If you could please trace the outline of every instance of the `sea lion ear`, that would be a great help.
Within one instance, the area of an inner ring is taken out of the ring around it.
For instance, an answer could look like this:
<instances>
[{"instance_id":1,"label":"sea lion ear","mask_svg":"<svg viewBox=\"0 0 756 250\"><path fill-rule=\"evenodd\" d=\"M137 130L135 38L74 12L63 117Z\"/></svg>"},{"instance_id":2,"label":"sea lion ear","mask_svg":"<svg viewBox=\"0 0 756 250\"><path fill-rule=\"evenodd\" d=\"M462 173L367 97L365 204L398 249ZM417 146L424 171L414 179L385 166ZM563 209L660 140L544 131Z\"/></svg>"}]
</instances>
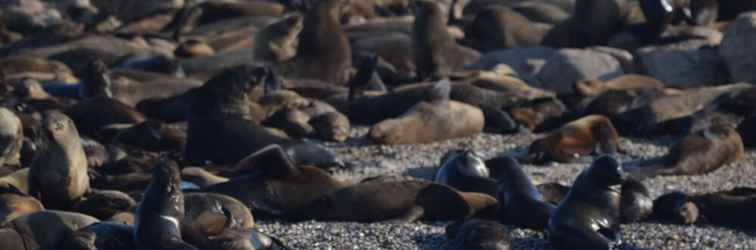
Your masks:
<instances>
[{"instance_id":1,"label":"sea lion ear","mask_svg":"<svg viewBox=\"0 0 756 250\"><path fill-rule=\"evenodd\" d=\"M250 170L262 176L279 177L285 176L297 171L296 166L283 149L278 144L272 144L249 155L237 163L234 169L239 170Z\"/></svg>"},{"instance_id":2,"label":"sea lion ear","mask_svg":"<svg viewBox=\"0 0 756 250\"><path fill-rule=\"evenodd\" d=\"M441 102L450 100L451 87L451 83L449 80L445 79L437 82L430 88L428 93L427 100L429 102Z\"/></svg>"}]
</instances>

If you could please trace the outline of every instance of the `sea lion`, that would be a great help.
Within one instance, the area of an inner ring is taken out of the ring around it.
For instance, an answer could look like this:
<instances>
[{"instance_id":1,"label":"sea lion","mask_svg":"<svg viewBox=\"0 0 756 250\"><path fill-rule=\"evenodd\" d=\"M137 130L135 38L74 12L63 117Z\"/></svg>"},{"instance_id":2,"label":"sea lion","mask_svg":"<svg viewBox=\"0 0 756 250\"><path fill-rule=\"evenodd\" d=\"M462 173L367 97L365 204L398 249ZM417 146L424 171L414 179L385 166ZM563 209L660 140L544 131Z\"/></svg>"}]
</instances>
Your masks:
<instances>
[{"instance_id":1,"label":"sea lion","mask_svg":"<svg viewBox=\"0 0 756 250\"><path fill-rule=\"evenodd\" d=\"M299 38L300 40L297 49L296 56L292 58L290 62L295 69L294 75L284 74L287 76L293 76L307 78L313 78L336 84L344 85L347 81L349 75L344 72L349 70L352 64L350 43L341 27L340 20L341 15L345 12L349 4L350 0L325 0L319 2L305 14L304 25Z\"/></svg>"},{"instance_id":2,"label":"sea lion","mask_svg":"<svg viewBox=\"0 0 756 250\"><path fill-rule=\"evenodd\" d=\"M526 103L509 108L507 113L511 114L511 119L516 122L521 126L535 132L546 131L561 119L567 111L567 107L557 98L540 98Z\"/></svg>"},{"instance_id":3,"label":"sea lion","mask_svg":"<svg viewBox=\"0 0 756 250\"><path fill-rule=\"evenodd\" d=\"M447 185L458 189L464 192L475 192L487 194L493 197L497 195L498 189L496 180L492 179L488 168L480 155L471 150L453 150L448 152L442 157L440 166L436 174L434 181L438 183Z\"/></svg>"},{"instance_id":4,"label":"sea lion","mask_svg":"<svg viewBox=\"0 0 756 250\"><path fill-rule=\"evenodd\" d=\"M414 58L417 69L417 77L422 80L432 78L438 79L450 75L453 71L462 69L464 65L471 63L475 60L480 57L480 53L474 50L458 45L455 39L449 32L446 27L448 16L440 3L434 1L422 0L418 0L414 2L416 11L412 34L412 39Z\"/></svg>"},{"instance_id":5,"label":"sea lion","mask_svg":"<svg viewBox=\"0 0 756 250\"><path fill-rule=\"evenodd\" d=\"M222 214L225 210L229 213L229 217L234 221L234 224L229 226L235 229L250 229L255 226L253 217L249 209L243 203L238 200L226 195L211 193L197 193L194 192L185 194L185 217L183 223L191 225L196 220L201 219L201 215L206 211L221 208L221 211L214 211Z\"/></svg>"},{"instance_id":6,"label":"sea lion","mask_svg":"<svg viewBox=\"0 0 756 250\"><path fill-rule=\"evenodd\" d=\"M129 127L125 129L114 131L115 134L111 140L128 145L135 146L142 149L152 151L168 151L172 150L181 151L186 143L186 133L184 129L176 124L167 124L154 120L148 120L141 123Z\"/></svg>"},{"instance_id":7,"label":"sea lion","mask_svg":"<svg viewBox=\"0 0 756 250\"><path fill-rule=\"evenodd\" d=\"M191 165L199 165L207 160L220 164L233 164L250 154L267 146L273 144L281 145L296 163L326 167L343 165L330 150L316 144L292 140L272 134L266 129L254 123L251 117L249 106L251 102L248 94L252 91L254 86L264 82L270 74L270 69L261 67L249 66L241 66L229 69L210 80L201 87L197 89L188 113L188 135L185 150L185 161ZM227 140L237 141L233 148L225 146Z\"/></svg>"},{"instance_id":8,"label":"sea lion","mask_svg":"<svg viewBox=\"0 0 756 250\"><path fill-rule=\"evenodd\" d=\"M254 47L253 52L255 61L277 63L283 62L295 56L296 54L299 41L298 35L303 30L303 17L299 15L293 15L267 26L254 34Z\"/></svg>"},{"instance_id":9,"label":"sea lion","mask_svg":"<svg viewBox=\"0 0 756 250\"><path fill-rule=\"evenodd\" d=\"M586 169L582 171L575 181L567 196L556 209L549 221L548 227L549 239L555 249L609 249L619 241L620 197L620 185L626 176L618 161L610 156L602 156L597 159Z\"/></svg>"},{"instance_id":10,"label":"sea lion","mask_svg":"<svg viewBox=\"0 0 756 250\"><path fill-rule=\"evenodd\" d=\"M621 183L621 192L620 209L621 207L620 218L623 223L638 222L642 221L648 217L653 211L653 201L648 190L642 182L632 179L627 179Z\"/></svg>"},{"instance_id":11,"label":"sea lion","mask_svg":"<svg viewBox=\"0 0 756 250\"><path fill-rule=\"evenodd\" d=\"M99 250L103 249L118 250L127 250L138 249L133 239L133 226L110 222L99 222L80 229L74 232L71 238L67 239L63 242L62 249L65 250Z\"/></svg>"},{"instance_id":12,"label":"sea lion","mask_svg":"<svg viewBox=\"0 0 756 250\"><path fill-rule=\"evenodd\" d=\"M431 89L427 99L411 108L402 115L396 118L383 121L373 126L369 131L370 138L381 144L402 144L427 143L454 138L474 136L482 132L485 122L483 112L475 106L459 102L449 100L451 89L451 83L447 80L442 80L434 85Z\"/></svg>"},{"instance_id":13,"label":"sea lion","mask_svg":"<svg viewBox=\"0 0 756 250\"><path fill-rule=\"evenodd\" d=\"M502 225L494 221L474 219L464 221L456 222L446 227L446 235L447 239L440 248L443 250L463 250L467 249L504 250L510 250L512 245L512 240L508 229Z\"/></svg>"},{"instance_id":14,"label":"sea lion","mask_svg":"<svg viewBox=\"0 0 756 250\"><path fill-rule=\"evenodd\" d=\"M543 195L544 200L554 205L558 205L562 201L569 191L570 187L559 183L553 182L543 183L536 186L537 190Z\"/></svg>"},{"instance_id":15,"label":"sea lion","mask_svg":"<svg viewBox=\"0 0 756 250\"><path fill-rule=\"evenodd\" d=\"M573 15L556 26L550 31L546 35L543 39L543 45L551 47L564 48L568 47L577 48L599 45L606 45L612 36L621 31L623 27L623 18L626 14L626 4L624 1L616 0L607 1L603 0L578 0L575 4Z\"/></svg>"},{"instance_id":16,"label":"sea lion","mask_svg":"<svg viewBox=\"0 0 756 250\"><path fill-rule=\"evenodd\" d=\"M119 213L130 211L138 205L131 197L124 193L117 191L105 190L107 191L94 191L81 201L77 202L74 207L75 211L92 216L101 220L106 220L114 216Z\"/></svg>"},{"instance_id":17,"label":"sea lion","mask_svg":"<svg viewBox=\"0 0 756 250\"><path fill-rule=\"evenodd\" d=\"M628 74L619 76L608 81L594 80L582 81L575 83L575 92L584 97L597 96L607 91L615 91L641 89L660 89L664 87L664 83L654 78L648 76L632 74Z\"/></svg>"},{"instance_id":18,"label":"sea lion","mask_svg":"<svg viewBox=\"0 0 756 250\"><path fill-rule=\"evenodd\" d=\"M650 166L643 164L629 171L633 176L642 177L652 177L660 175L699 175L708 173L716 170L727 164L738 161L744 158L744 148L741 136L737 132L734 126L729 124L714 124L709 127L691 134L685 137L672 147L669 154L650 162Z\"/></svg>"},{"instance_id":19,"label":"sea lion","mask_svg":"<svg viewBox=\"0 0 756 250\"><path fill-rule=\"evenodd\" d=\"M619 136L611 121L607 117L599 115L589 115L569 123L544 138L538 139L529 146L527 160L531 160L540 163L549 161L564 162L568 162L577 157L594 153L614 154L620 152L619 140Z\"/></svg>"},{"instance_id":20,"label":"sea lion","mask_svg":"<svg viewBox=\"0 0 756 250\"><path fill-rule=\"evenodd\" d=\"M18 167L21 165L20 160L24 136L23 131L23 126L20 119L11 111L6 108L0 108L0 166L9 166Z\"/></svg>"},{"instance_id":21,"label":"sea lion","mask_svg":"<svg viewBox=\"0 0 756 250\"><path fill-rule=\"evenodd\" d=\"M270 145L242 159L237 165L236 169L251 171L252 173L235 178L223 183L210 186L201 190L203 192L224 194L235 198L242 202L256 212L262 212L274 215L284 215L325 194L333 192L348 185L337 180L324 171L315 167L305 166L297 167L281 147L277 145Z\"/></svg>"},{"instance_id":22,"label":"sea lion","mask_svg":"<svg viewBox=\"0 0 756 250\"><path fill-rule=\"evenodd\" d=\"M27 240L40 247L37 249L57 249L67 239L71 238L75 231L100 221L87 215L76 213L51 210L44 210L17 218L9 223L9 228L13 229L26 240Z\"/></svg>"},{"instance_id":23,"label":"sea lion","mask_svg":"<svg viewBox=\"0 0 756 250\"><path fill-rule=\"evenodd\" d=\"M229 179L224 177L218 176L202 168L196 167L186 167L182 169L182 179L190 182L196 185L201 188L205 188L213 185L229 181Z\"/></svg>"},{"instance_id":24,"label":"sea lion","mask_svg":"<svg viewBox=\"0 0 756 250\"><path fill-rule=\"evenodd\" d=\"M146 190L142 201L136 210L136 223L134 233L134 239L139 249L198 249L182 241L180 224L181 226L185 213L184 197L180 188L181 182L179 166L173 161L168 159L161 159L161 162L153 169L153 178Z\"/></svg>"},{"instance_id":25,"label":"sea lion","mask_svg":"<svg viewBox=\"0 0 756 250\"><path fill-rule=\"evenodd\" d=\"M65 115L57 111L48 111L43 114L43 123L40 135L41 142L36 144L40 148L29 173L29 194L36 197L48 208L53 209L70 207L89 191L89 177L87 171L87 159L81 144L77 129L72 120Z\"/></svg>"},{"instance_id":26,"label":"sea lion","mask_svg":"<svg viewBox=\"0 0 756 250\"><path fill-rule=\"evenodd\" d=\"M326 194L304 205L299 211L294 214L294 218L311 219L329 221L376 222L390 220L401 222L410 222L418 220L456 220L469 218L479 213L485 215L495 210L497 206L496 199L485 194L461 192L447 186L426 181L414 180L407 181L377 181L361 183ZM356 209L369 207L372 209ZM439 207L438 204L445 204Z\"/></svg>"},{"instance_id":27,"label":"sea lion","mask_svg":"<svg viewBox=\"0 0 756 250\"><path fill-rule=\"evenodd\" d=\"M29 194L29 188L28 184L30 168L22 168L24 169L17 170L9 174L0 177L0 188L8 188L12 187L12 188L16 189L25 194Z\"/></svg>"},{"instance_id":28,"label":"sea lion","mask_svg":"<svg viewBox=\"0 0 756 250\"><path fill-rule=\"evenodd\" d=\"M700 211L687 194L680 192L671 192L658 197L653 204L653 215L655 219L680 224L691 224L696 223L700 215Z\"/></svg>"},{"instance_id":29,"label":"sea lion","mask_svg":"<svg viewBox=\"0 0 756 250\"><path fill-rule=\"evenodd\" d=\"M547 25L532 22L522 15L508 7L497 5L487 7L476 14L474 19L465 29L465 44L483 52L487 52L502 49L525 47L532 47L540 45L544 36L551 27Z\"/></svg>"},{"instance_id":30,"label":"sea lion","mask_svg":"<svg viewBox=\"0 0 756 250\"><path fill-rule=\"evenodd\" d=\"M500 208L498 213L499 221L504 224L539 230L546 228L551 214L555 211L555 206L545 201L537 188L532 183L530 179L515 159L511 157L501 157L490 161L495 164L496 174L499 181L497 199L499 200Z\"/></svg>"},{"instance_id":31,"label":"sea lion","mask_svg":"<svg viewBox=\"0 0 756 250\"><path fill-rule=\"evenodd\" d=\"M267 235L253 228L240 229L231 227L237 223L228 210L221 206L219 211L207 211L201 214L197 221L192 222L190 225L184 226L184 237L192 244L198 246L202 249L215 250L233 249L240 250L285 250L289 249L279 240L273 237Z\"/></svg>"},{"instance_id":32,"label":"sea lion","mask_svg":"<svg viewBox=\"0 0 756 250\"><path fill-rule=\"evenodd\" d=\"M43 205L38 200L23 193L14 187L0 187L0 225L3 225L19 217L29 214L44 210Z\"/></svg>"},{"instance_id":33,"label":"sea lion","mask_svg":"<svg viewBox=\"0 0 756 250\"><path fill-rule=\"evenodd\" d=\"M676 223L682 223L686 224L697 223L705 223L728 227L740 228L750 230L756 228L756 218L742 209L752 208L756 202L756 189L745 187L740 187L729 190L702 194L692 194L690 195L679 192L674 192L661 196L654 204L654 212L663 220L670 220Z\"/></svg>"}]
</instances>

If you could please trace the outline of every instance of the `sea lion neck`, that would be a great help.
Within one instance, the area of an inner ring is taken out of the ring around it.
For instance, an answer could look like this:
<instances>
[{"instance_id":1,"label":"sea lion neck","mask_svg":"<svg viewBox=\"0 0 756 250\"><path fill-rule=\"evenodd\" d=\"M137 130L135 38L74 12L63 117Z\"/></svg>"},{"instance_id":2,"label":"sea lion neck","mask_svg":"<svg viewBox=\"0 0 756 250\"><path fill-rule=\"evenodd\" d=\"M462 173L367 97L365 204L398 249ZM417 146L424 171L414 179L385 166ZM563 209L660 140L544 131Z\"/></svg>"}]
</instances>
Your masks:
<instances>
[{"instance_id":1,"label":"sea lion neck","mask_svg":"<svg viewBox=\"0 0 756 250\"><path fill-rule=\"evenodd\" d=\"M80 97L84 99L88 98L103 97L112 98L113 94L110 88L112 85L111 80L110 73L103 61L96 60L91 62L86 71L83 84L83 87L80 92Z\"/></svg>"}]
</instances>

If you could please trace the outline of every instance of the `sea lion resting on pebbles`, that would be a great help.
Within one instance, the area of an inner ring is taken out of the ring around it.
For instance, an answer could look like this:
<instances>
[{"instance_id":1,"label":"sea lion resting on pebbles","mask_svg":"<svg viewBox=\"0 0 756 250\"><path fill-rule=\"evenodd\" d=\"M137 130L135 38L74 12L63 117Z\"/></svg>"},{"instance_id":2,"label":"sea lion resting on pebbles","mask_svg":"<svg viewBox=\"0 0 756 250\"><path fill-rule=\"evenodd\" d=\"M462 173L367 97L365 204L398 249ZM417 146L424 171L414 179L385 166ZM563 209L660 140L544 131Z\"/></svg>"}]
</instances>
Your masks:
<instances>
[{"instance_id":1,"label":"sea lion resting on pebbles","mask_svg":"<svg viewBox=\"0 0 756 250\"><path fill-rule=\"evenodd\" d=\"M370 137L377 142L384 144L401 144L426 143L454 138L472 136L482 132L485 123L483 113L480 109L467 104L449 100L449 94L451 90L450 82L443 80L434 85L427 100L416 105L400 117L383 121L373 126L370 131Z\"/></svg>"},{"instance_id":2,"label":"sea lion resting on pebbles","mask_svg":"<svg viewBox=\"0 0 756 250\"><path fill-rule=\"evenodd\" d=\"M564 162L569 162L577 156L587 155L595 152L598 153L610 154L617 153L621 151L619 144L619 136L610 119L604 116L598 115L589 115L565 125L557 131L553 132L544 138L538 139L531 144L529 148L527 159L537 162L545 162L549 161Z\"/></svg>"},{"instance_id":3,"label":"sea lion resting on pebbles","mask_svg":"<svg viewBox=\"0 0 756 250\"><path fill-rule=\"evenodd\" d=\"M470 220L456 222L446 227L446 232L447 240L441 247L442 250L465 250L470 249L503 250L509 250L512 244L512 240L506 227L494 221L472 219Z\"/></svg>"},{"instance_id":4,"label":"sea lion resting on pebbles","mask_svg":"<svg viewBox=\"0 0 756 250\"><path fill-rule=\"evenodd\" d=\"M723 226L741 228L749 230L756 228L756 219L750 211L756 206L756 190L752 188L746 188L743 187L725 191L703 194L687 194L680 192L672 192L659 197L654 203L654 214L661 220L684 224L702 223L706 223Z\"/></svg>"}]
</instances>

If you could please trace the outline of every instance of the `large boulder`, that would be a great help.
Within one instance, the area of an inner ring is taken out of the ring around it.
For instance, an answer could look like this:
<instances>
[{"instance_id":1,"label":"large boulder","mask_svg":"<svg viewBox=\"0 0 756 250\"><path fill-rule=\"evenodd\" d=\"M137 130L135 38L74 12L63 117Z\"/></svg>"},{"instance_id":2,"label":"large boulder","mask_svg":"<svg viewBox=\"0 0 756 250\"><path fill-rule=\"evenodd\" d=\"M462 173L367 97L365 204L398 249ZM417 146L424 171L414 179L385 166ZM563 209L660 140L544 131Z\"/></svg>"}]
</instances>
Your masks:
<instances>
[{"instance_id":1,"label":"large boulder","mask_svg":"<svg viewBox=\"0 0 756 250\"><path fill-rule=\"evenodd\" d=\"M756 83L756 12L751 12L740 15L735 22L726 32L721 45L719 49L719 53L724 60L726 67L730 74L734 82L743 82Z\"/></svg>"},{"instance_id":2,"label":"large boulder","mask_svg":"<svg viewBox=\"0 0 756 250\"><path fill-rule=\"evenodd\" d=\"M572 93L574 83L587 80L609 80L624 74L622 65L613 55L595 50L587 49L561 49L549 59L540 71L536 76L538 82L536 87L554 91L558 93Z\"/></svg>"},{"instance_id":3,"label":"large boulder","mask_svg":"<svg viewBox=\"0 0 756 250\"><path fill-rule=\"evenodd\" d=\"M725 84L730 82L729 76L724 66L724 62L715 49L705 47L706 43L702 41L688 43L676 44L665 46L654 46L641 48L637 52L638 57L642 70L647 74L665 83L669 86L683 86L687 87L706 86Z\"/></svg>"}]
</instances>

